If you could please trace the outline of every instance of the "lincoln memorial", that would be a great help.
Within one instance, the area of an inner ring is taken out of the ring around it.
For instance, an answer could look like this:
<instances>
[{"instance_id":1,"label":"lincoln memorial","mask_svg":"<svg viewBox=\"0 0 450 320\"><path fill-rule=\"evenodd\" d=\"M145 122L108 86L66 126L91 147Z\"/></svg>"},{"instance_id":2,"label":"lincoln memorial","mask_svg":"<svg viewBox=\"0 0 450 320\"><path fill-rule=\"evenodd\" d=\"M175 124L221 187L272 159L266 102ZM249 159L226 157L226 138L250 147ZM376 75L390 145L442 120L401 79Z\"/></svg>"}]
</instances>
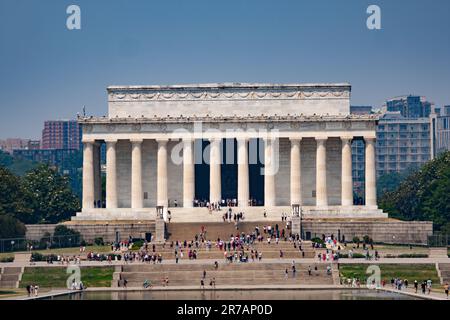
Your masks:
<instances>
[{"instance_id":1,"label":"lincoln memorial","mask_svg":"<svg viewBox=\"0 0 450 320\"><path fill-rule=\"evenodd\" d=\"M246 214L248 220L256 220L262 217L262 212L278 219L282 212L291 213L292 205L299 205L305 217L332 218L384 218L388 216L377 208L375 162L375 127L378 118L374 115L350 115L350 100L351 86L347 84L265 84L217 83L211 84L156 86L108 86L108 117L79 117L83 130L83 187L82 210L73 220L155 220L156 207L163 208L164 216L170 211L173 221L221 221L221 215L209 214L207 207L201 207L200 203L230 205ZM355 138L365 142L365 203L355 205L353 195L351 143ZM100 165L101 144L106 144L106 166ZM102 170L106 177L106 188L102 189Z\"/></svg>"}]
</instances>

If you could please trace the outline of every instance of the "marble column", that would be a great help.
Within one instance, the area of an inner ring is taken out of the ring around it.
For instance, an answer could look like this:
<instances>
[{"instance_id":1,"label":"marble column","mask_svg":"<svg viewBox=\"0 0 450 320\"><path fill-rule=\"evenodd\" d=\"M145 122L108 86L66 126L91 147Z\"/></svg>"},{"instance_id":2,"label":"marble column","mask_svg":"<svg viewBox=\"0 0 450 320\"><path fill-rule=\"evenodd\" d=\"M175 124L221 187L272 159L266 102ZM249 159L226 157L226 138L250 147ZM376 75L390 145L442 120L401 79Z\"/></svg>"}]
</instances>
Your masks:
<instances>
[{"instance_id":1,"label":"marble column","mask_svg":"<svg viewBox=\"0 0 450 320\"><path fill-rule=\"evenodd\" d=\"M351 147L352 137L341 137L342 147L341 175L341 206L353 206L353 192L352 169L352 151Z\"/></svg>"},{"instance_id":2,"label":"marble column","mask_svg":"<svg viewBox=\"0 0 450 320\"><path fill-rule=\"evenodd\" d=\"M377 207L376 182L376 174L375 151L375 138L368 138L364 137L365 143L365 202L366 206Z\"/></svg>"},{"instance_id":3,"label":"marble column","mask_svg":"<svg viewBox=\"0 0 450 320\"><path fill-rule=\"evenodd\" d=\"M264 206L271 207L276 206L275 195L275 182L274 161L275 161L274 148L273 144L275 143L274 140L268 139L264 139L265 143L264 170Z\"/></svg>"},{"instance_id":4,"label":"marble column","mask_svg":"<svg viewBox=\"0 0 450 320\"><path fill-rule=\"evenodd\" d=\"M118 204L117 193L117 175L116 152L116 146L117 140L107 140L106 143L106 208L111 209L117 208Z\"/></svg>"},{"instance_id":5,"label":"marble column","mask_svg":"<svg viewBox=\"0 0 450 320\"><path fill-rule=\"evenodd\" d=\"M168 139L157 139L158 146L157 153L157 206L163 206L166 210L168 206L168 183L167 160L167 145Z\"/></svg>"},{"instance_id":6,"label":"marble column","mask_svg":"<svg viewBox=\"0 0 450 320\"><path fill-rule=\"evenodd\" d=\"M101 144L97 142L97 143L94 144L93 149L93 153L94 181L94 195L95 207L99 207L98 204L99 199L100 201L100 205L102 201L102 191L101 170L101 154L100 150Z\"/></svg>"},{"instance_id":7,"label":"marble column","mask_svg":"<svg viewBox=\"0 0 450 320\"><path fill-rule=\"evenodd\" d=\"M132 148L131 161L132 162L131 167L132 165L131 172L131 209L139 209L143 208L143 196L142 173L142 145L143 139L131 139Z\"/></svg>"},{"instance_id":8,"label":"marble column","mask_svg":"<svg viewBox=\"0 0 450 320\"><path fill-rule=\"evenodd\" d=\"M194 139L183 139L183 206L186 208L192 208L195 196L195 173L194 150Z\"/></svg>"},{"instance_id":9,"label":"marble column","mask_svg":"<svg viewBox=\"0 0 450 320\"><path fill-rule=\"evenodd\" d=\"M301 192L301 162L300 149L301 139L298 138L294 139L290 139L291 144L290 155L290 193L291 205L296 204L302 205Z\"/></svg>"},{"instance_id":10,"label":"marble column","mask_svg":"<svg viewBox=\"0 0 450 320\"><path fill-rule=\"evenodd\" d=\"M327 185L327 181L326 158L326 148L327 138L316 138L317 147L316 154L316 206L320 207L324 207L328 206Z\"/></svg>"},{"instance_id":11,"label":"marble column","mask_svg":"<svg viewBox=\"0 0 450 320\"><path fill-rule=\"evenodd\" d=\"M237 138L237 151L238 173L238 205L241 207L247 207L249 203L249 176L248 150L248 138Z\"/></svg>"},{"instance_id":12,"label":"marble column","mask_svg":"<svg viewBox=\"0 0 450 320\"><path fill-rule=\"evenodd\" d=\"M90 209L94 207L94 163L94 159L93 142L85 141L83 144L83 178L82 182L83 184L82 199L82 203L83 209Z\"/></svg>"},{"instance_id":13,"label":"marble column","mask_svg":"<svg viewBox=\"0 0 450 320\"><path fill-rule=\"evenodd\" d=\"M214 139L210 139L210 202L212 203L221 202L221 139L216 138Z\"/></svg>"}]
</instances>

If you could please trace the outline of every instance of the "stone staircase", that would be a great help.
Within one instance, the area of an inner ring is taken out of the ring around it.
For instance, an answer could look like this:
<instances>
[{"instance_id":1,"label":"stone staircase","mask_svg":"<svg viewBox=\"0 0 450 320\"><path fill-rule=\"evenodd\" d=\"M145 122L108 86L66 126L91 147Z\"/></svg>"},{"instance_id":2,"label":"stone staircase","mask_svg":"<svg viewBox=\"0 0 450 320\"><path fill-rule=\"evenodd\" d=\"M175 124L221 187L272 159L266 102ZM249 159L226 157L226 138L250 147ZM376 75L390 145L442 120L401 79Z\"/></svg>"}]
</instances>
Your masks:
<instances>
[{"instance_id":1,"label":"stone staircase","mask_svg":"<svg viewBox=\"0 0 450 320\"><path fill-rule=\"evenodd\" d=\"M282 229L285 229L286 235L290 234L286 228L286 222L274 221L266 220L268 221L248 222L241 222L237 224L238 230L234 222L228 223L229 222L201 223L166 223L168 235L167 241L182 241L186 240L188 241L194 239L194 236L201 233L201 227L204 226L206 233L206 238L212 241L219 239L226 240L230 239L230 235L234 235L244 233L249 234L255 231L255 227L259 227L261 234L263 231L263 227L270 225L273 229L278 223L280 234Z\"/></svg>"},{"instance_id":2,"label":"stone staircase","mask_svg":"<svg viewBox=\"0 0 450 320\"><path fill-rule=\"evenodd\" d=\"M450 285L450 263L438 263L437 266L438 266L437 271L438 269L438 274L441 280L441 284L449 283Z\"/></svg>"},{"instance_id":3,"label":"stone staircase","mask_svg":"<svg viewBox=\"0 0 450 320\"><path fill-rule=\"evenodd\" d=\"M114 273L112 287L118 287L120 281L127 280L127 287L142 287L144 281L149 280L155 286L162 286L162 281L165 277L169 277L169 286L191 286L200 287L200 282L204 269L206 272L205 287L209 287L209 283L212 278L215 278L217 286L225 285L229 286L256 285L331 285L335 284L333 275L328 275L326 271L327 264L316 264L318 268L317 272L314 271L314 263L311 267L314 273L310 276L308 274L308 264L296 263L296 275L294 278L291 269L291 263L271 263L255 262L253 263L234 263L220 264L217 270L214 269L214 265L210 263L206 264L131 264L118 267ZM288 268L288 278L285 277L285 269Z\"/></svg>"},{"instance_id":4,"label":"stone staircase","mask_svg":"<svg viewBox=\"0 0 450 320\"><path fill-rule=\"evenodd\" d=\"M0 280L0 288L7 288L9 289L14 288L18 288L23 272L23 267L4 267L1 269Z\"/></svg>"},{"instance_id":5,"label":"stone staircase","mask_svg":"<svg viewBox=\"0 0 450 320\"><path fill-rule=\"evenodd\" d=\"M295 249L294 243L281 241L277 244L273 240L271 244L267 244L267 242L255 243L253 245L245 246L244 252L248 254L250 260L251 258L251 251L252 249L262 253L262 259L280 259L280 249L283 254L283 259L287 259L316 258L316 252L310 241L303 241L302 246L301 244L302 251L299 250L298 245ZM197 254L197 260L208 259L212 259L220 261L224 261L224 250L220 250L213 244L210 250L203 246L198 248L194 246L190 250L196 250ZM162 255L163 259L175 260L174 250L176 249L167 243L164 245L156 245L155 252ZM182 259L179 250L179 258L182 260L187 260L189 247L182 247L183 253L183 257ZM148 250L151 254L152 250L152 245L148 245ZM235 253L232 249L231 252Z\"/></svg>"}]
</instances>

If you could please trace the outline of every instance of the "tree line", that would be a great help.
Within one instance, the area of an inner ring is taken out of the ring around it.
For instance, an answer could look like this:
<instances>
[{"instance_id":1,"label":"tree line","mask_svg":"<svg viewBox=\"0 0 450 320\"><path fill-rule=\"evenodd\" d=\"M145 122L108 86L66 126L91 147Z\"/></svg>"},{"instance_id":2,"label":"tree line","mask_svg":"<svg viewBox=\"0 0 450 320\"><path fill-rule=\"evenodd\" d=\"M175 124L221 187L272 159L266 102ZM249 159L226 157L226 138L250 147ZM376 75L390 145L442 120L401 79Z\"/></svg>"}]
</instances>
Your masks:
<instances>
[{"instance_id":1,"label":"tree line","mask_svg":"<svg viewBox=\"0 0 450 320\"><path fill-rule=\"evenodd\" d=\"M441 154L433 160L427 163L407 176L396 189L384 193L379 200L379 205L384 211L388 212L390 217L410 221L416 220L423 221L432 221L434 225L434 230L444 233L450 234L450 151Z\"/></svg>"},{"instance_id":2,"label":"tree line","mask_svg":"<svg viewBox=\"0 0 450 320\"><path fill-rule=\"evenodd\" d=\"M24 224L47 224L58 223L67 220L78 211L80 210L80 202L78 197L74 193L71 188L69 178L58 173L57 170L45 164L39 164L22 176L15 175L7 168L0 166L0 238L4 238L19 237L25 235L25 229Z\"/></svg>"}]
</instances>

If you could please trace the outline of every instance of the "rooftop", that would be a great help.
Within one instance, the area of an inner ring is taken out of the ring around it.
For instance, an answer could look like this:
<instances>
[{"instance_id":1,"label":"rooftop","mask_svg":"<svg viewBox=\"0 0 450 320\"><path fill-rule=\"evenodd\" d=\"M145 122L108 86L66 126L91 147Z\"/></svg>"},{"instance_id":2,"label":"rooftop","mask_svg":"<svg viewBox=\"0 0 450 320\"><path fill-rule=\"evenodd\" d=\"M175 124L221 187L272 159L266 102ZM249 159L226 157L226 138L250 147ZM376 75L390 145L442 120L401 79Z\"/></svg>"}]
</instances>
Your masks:
<instances>
[{"instance_id":1,"label":"rooftop","mask_svg":"<svg viewBox=\"0 0 450 320\"><path fill-rule=\"evenodd\" d=\"M108 92L116 90L181 90L204 89L270 89L268 88L277 89L306 88L339 88L351 90L351 85L348 83L302 83L304 84L296 83L285 84L265 83L251 83L228 82L224 83L213 83L191 84L160 85L142 85L120 86L111 85L107 87Z\"/></svg>"}]
</instances>

